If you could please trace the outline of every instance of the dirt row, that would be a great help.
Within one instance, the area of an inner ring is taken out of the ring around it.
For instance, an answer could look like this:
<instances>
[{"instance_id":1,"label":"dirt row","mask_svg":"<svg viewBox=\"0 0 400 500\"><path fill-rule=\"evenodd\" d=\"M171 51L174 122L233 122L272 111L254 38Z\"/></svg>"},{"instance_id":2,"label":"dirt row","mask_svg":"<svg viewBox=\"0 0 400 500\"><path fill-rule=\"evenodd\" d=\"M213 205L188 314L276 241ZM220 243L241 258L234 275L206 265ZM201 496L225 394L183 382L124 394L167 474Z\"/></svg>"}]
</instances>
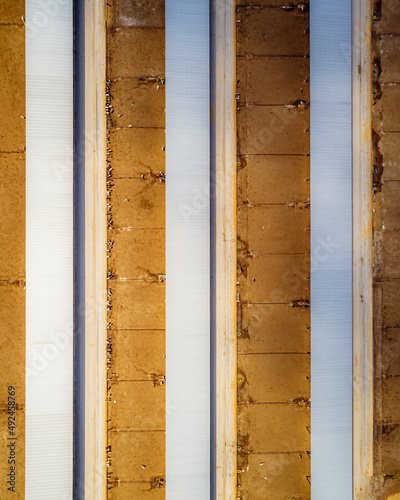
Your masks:
<instances>
[{"instance_id":1,"label":"dirt row","mask_svg":"<svg viewBox=\"0 0 400 500\"><path fill-rule=\"evenodd\" d=\"M309 499L310 495L310 326L309 304L310 252L309 233L309 57L308 12L301 12L299 8L281 9L281 2L270 1L238 2L237 15L237 147L238 301L238 413L237 417L238 463L237 498L256 500Z\"/></svg>"},{"instance_id":2,"label":"dirt row","mask_svg":"<svg viewBox=\"0 0 400 500\"><path fill-rule=\"evenodd\" d=\"M116 0L107 9L107 84L108 104L106 112L108 116L107 144L108 150L108 293L109 326L108 339L107 467L109 499L161 499L165 497L164 481L165 475L165 246L165 156L164 17L164 2L159 0L138 1Z\"/></svg>"},{"instance_id":3,"label":"dirt row","mask_svg":"<svg viewBox=\"0 0 400 500\"><path fill-rule=\"evenodd\" d=\"M0 177L1 223L0 240L2 251L0 270L0 349L2 356L0 367L0 379L2 383L0 390L0 497L4 499L13 498L24 499L25 469L24 443L25 431L25 144L25 28L24 24L25 6L23 0L7 0L0 3L0 39L2 43L0 54L0 68L2 76L0 85L2 98L0 132Z\"/></svg>"},{"instance_id":4,"label":"dirt row","mask_svg":"<svg viewBox=\"0 0 400 500\"><path fill-rule=\"evenodd\" d=\"M374 499L400 499L400 311L399 306L400 296L400 262L399 255L400 233L400 125L399 115L400 95L400 4L394 0L383 0L374 4L373 37L373 147L374 151L373 180L374 211L373 216L374 272L374 343L375 373L375 425L374 470L375 474Z\"/></svg>"}]
</instances>

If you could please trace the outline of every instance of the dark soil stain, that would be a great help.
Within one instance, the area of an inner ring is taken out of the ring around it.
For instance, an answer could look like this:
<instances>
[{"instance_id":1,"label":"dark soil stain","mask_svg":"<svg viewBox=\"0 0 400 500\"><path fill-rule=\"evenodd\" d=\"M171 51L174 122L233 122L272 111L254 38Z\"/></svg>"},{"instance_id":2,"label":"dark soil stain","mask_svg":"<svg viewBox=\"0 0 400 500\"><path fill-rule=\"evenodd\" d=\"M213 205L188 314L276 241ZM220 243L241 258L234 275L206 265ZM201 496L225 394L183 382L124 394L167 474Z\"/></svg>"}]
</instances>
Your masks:
<instances>
[{"instance_id":1,"label":"dark soil stain","mask_svg":"<svg viewBox=\"0 0 400 500\"><path fill-rule=\"evenodd\" d=\"M382 183L381 181L383 173L383 156L380 150L379 144L380 140L380 136L377 132L373 130L372 133L373 158L374 163L373 166L373 186L375 192L380 192L382 189Z\"/></svg>"}]
</instances>

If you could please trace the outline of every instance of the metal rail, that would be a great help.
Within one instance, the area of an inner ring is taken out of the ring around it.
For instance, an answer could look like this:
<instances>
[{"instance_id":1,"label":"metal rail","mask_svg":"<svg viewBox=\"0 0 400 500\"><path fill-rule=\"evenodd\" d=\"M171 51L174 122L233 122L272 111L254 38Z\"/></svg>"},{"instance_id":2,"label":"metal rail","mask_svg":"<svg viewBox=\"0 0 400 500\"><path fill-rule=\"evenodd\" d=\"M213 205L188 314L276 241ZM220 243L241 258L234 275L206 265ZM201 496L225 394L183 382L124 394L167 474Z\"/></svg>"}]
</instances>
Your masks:
<instances>
[{"instance_id":1,"label":"metal rail","mask_svg":"<svg viewBox=\"0 0 400 500\"><path fill-rule=\"evenodd\" d=\"M371 36L372 2L368 0L352 0L352 32L353 108L353 381L353 439L354 449L353 466L354 500L367 500L374 497L372 489L373 479L373 325L372 275L373 271L372 252L372 137L371 127L372 107L372 63Z\"/></svg>"},{"instance_id":2,"label":"metal rail","mask_svg":"<svg viewBox=\"0 0 400 500\"><path fill-rule=\"evenodd\" d=\"M236 85L235 31L235 4L230 0L212 0L211 5L211 177L211 306L211 386L212 390L211 409L211 464L211 499L230 500L236 496L236 459L237 455L236 440L236 390L237 384L236 349L236 201L236 108L235 89Z\"/></svg>"},{"instance_id":3,"label":"metal rail","mask_svg":"<svg viewBox=\"0 0 400 500\"><path fill-rule=\"evenodd\" d=\"M74 247L74 339L73 347L74 379L74 421L73 444L73 499L84 500L85 470L85 412L86 408L85 399L85 356L86 352L85 329L85 211L85 69L85 2L81 0L73 0L73 7L74 47L73 78L74 91L73 158L74 181L73 186L74 212L74 233L73 237Z\"/></svg>"},{"instance_id":4,"label":"metal rail","mask_svg":"<svg viewBox=\"0 0 400 500\"><path fill-rule=\"evenodd\" d=\"M105 1L96 1L85 2L84 31L84 57L85 93L84 108L85 118L84 127L79 132L84 143L83 157L85 164L84 174L85 194L84 204L85 218L85 236L84 247L85 269L85 348L84 371L82 382L85 392L85 431L84 440L85 454L84 458L85 480L82 491L86 500L100 500L106 497L106 467L105 463L106 451L106 362L107 318L106 243L107 239L106 210L106 126L105 103L106 69Z\"/></svg>"}]
</instances>

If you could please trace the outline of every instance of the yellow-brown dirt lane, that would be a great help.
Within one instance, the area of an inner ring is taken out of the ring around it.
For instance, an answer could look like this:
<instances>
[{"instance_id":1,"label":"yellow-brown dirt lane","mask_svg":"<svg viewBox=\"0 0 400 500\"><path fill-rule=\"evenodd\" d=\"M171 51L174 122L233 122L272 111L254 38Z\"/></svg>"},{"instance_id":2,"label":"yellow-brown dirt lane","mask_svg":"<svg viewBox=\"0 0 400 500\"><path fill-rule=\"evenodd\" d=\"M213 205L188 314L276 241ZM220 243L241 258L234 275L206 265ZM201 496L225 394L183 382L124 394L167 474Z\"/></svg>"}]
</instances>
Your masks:
<instances>
[{"instance_id":1,"label":"yellow-brown dirt lane","mask_svg":"<svg viewBox=\"0 0 400 500\"><path fill-rule=\"evenodd\" d=\"M0 155L1 175L0 180L1 222L0 239L2 251L0 270L0 349L2 356L0 367L0 377L2 384L0 391L0 495L2 499L24 499L25 469L25 281L25 97L25 28L24 24L25 2L20 0L7 0L0 3L0 37L2 48L0 52L1 88L2 99L0 133Z\"/></svg>"},{"instance_id":2,"label":"yellow-brown dirt lane","mask_svg":"<svg viewBox=\"0 0 400 500\"><path fill-rule=\"evenodd\" d=\"M310 499L310 404L310 324L309 309L298 304L309 300L310 259L309 228L309 107L303 104L309 102L309 60L306 56L309 48L308 13L282 10L280 2L268 1L254 3L241 1L237 10L237 43L238 211L238 390L238 498L246 500Z\"/></svg>"},{"instance_id":3,"label":"yellow-brown dirt lane","mask_svg":"<svg viewBox=\"0 0 400 500\"><path fill-rule=\"evenodd\" d=\"M109 465L108 470L108 496L109 500L140 499L161 499L165 497L163 482L165 471L165 302L165 186L159 174L165 171L165 151L164 22L164 1L115 0L107 9L107 65L108 123L107 139L109 171L108 200L108 298L109 304L108 359L108 393L107 440Z\"/></svg>"}]
</instances>

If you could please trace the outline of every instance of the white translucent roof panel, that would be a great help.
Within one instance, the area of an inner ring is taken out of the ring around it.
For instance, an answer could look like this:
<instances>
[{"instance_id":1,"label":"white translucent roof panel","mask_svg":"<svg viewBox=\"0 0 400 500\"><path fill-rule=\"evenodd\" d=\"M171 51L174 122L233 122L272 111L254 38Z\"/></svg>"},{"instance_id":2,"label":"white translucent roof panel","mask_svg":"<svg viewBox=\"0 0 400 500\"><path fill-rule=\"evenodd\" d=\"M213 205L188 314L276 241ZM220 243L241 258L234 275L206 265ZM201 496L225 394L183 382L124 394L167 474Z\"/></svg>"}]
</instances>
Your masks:
<instances>
[{"instance_id":1,"label":"white translucent roof panel","mask_svg":"<svg viewBox=\"0 0 400 500\"><path fill-rule=\"evenodd\" d=\"M311 135L311 488L313 500L350 500L352 496L352 116L351 81L352 70L351 51L351 0L321 0L311 3L310 35Z\"/></svg>"},{"instance_id":2,"label":"white translucent roof panel","mask_svg":"<svg viewBox=\"0 0 400 500\"><path fill-rule=\"evenodd\" d=\"M38 0L26 0L26 234L26 472L26 500L70 500L72 496L73 400L73 356L72 352L73 310L73 180L72 161L73 139L73 45L72 0L45 2Z\"/></svg>"},{"instance_id":3,"label":"white translucent roof panel","mask_svg":"<svg viewBox=\"0 0 400 500\"><path fill-rule=\"evenodd\" d=\"M202 500L210 498L210 203L209 199L210 153L210 93L209 0L166 0L166 362L166 499L171 500Z\"/></svg>"}]
</instances>

